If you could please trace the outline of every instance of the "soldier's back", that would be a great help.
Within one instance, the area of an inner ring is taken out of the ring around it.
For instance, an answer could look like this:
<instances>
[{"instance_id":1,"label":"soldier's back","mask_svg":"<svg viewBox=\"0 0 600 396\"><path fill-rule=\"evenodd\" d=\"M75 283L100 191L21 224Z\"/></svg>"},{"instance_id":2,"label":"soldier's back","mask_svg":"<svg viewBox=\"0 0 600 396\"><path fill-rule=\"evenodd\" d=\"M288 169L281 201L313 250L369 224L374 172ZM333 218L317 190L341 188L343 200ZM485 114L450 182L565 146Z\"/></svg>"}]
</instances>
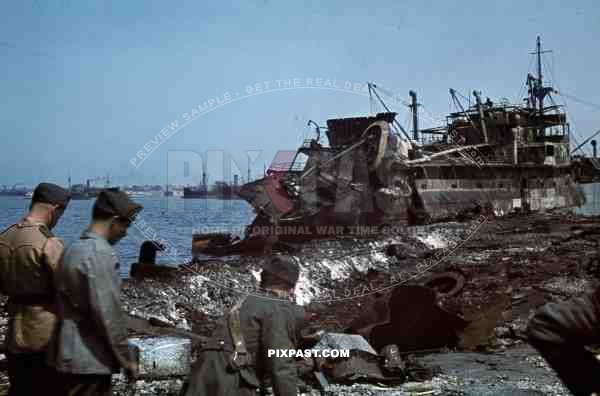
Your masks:
<instances>
[{"instance_id":1,"label":"soldier's back","mask_svg":"<svg viewBox=\"0 0 600 396\"><path fill-rule=\"evenodd\" d=\"M268 368L267 348L274 346L283 349L295 348L301 324L304 318L304 312L302 308L287 300L254 296L246 297L239 309L239 317L240 327L247 352L246 361L240 368L232 360L235 350L230 321L230 313L226 314L218 323L210 342L201 353L197 362L193 365L189 380L182 390L182 395L190 396L211 395L255 395L260 387L266 386L272 381ZM287 362L289 370L291 362Z\"/></svg>"},{"instance_id":2,"label":"soldier's back","mask_svg":"<svg viewBox=\"0 0 600 396\"><path fill-rule=\"evenodd\" d=\"M54 271L62 253L63 247L62 241L54 236L44 223L24 219L10 227L0 234L0 286L3 293L9 296L8 312L9 316L9 323L6 341L6 346L9 351L15 353L31 353L43 351L46 347L49 341L56 322L53 276Z\"/></svg>"},{"instance_id":3,"label":"soldier's back","mask_svg":"<svg viewBox=\"0 0 600 396\"><path fill-rule=\"evenodd\" d=\"M7 228L0 236L0 278L2 282L2 288L4 293L10 296L47 293L51 286L51 269L46 268L46 264L43 260L44 249L49 239L55 239L52 233L45 224L23 220Z\"/></svg>"}]
</instances>

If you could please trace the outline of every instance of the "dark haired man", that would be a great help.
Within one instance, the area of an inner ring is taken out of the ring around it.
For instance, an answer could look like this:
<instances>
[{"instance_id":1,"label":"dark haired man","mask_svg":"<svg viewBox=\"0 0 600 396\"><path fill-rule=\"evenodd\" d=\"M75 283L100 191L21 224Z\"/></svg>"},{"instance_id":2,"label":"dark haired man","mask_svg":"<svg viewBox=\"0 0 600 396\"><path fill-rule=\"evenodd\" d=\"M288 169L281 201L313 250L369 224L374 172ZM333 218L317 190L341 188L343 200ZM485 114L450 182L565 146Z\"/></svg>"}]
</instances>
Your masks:
<instances>
[{"instance_id":1,"label":"dark haired man","mask_svg":"<svg viewBox=\"0 0 600 396\"><path fill-rule=\"evenodd\" d=\"M56 185L48 183L40 183L36 188L32 197L30 210L24 218L0 234L0 291L10 297L7 308L9 318L8 331L5 341L7 353L10 386L9 395L19 395L40 394L53 376L52 370L45 364L45 352L56 322L54 299L53 274L63 252L63 242L52 234L51 229L55 226L62 215L70 199L68 191Z\"/></svg>"},{"instance_id":2,"label":"dark haired man","mask_svg":"<svg viewBox=\"0 0 600 396\"><path fill-rule=\"evenodd\" d=\"M56 336L50 344L48 352L48 363L56 368L59 374L59 393L65 395L110 395L112 391L111 382L111 375L123 367L130 378L135 377L137 368L122 352L127 333L120 303L120 286L119 261L112 246L125 236L134 216L141 210L142 206L134 202L122 191L103 190L98 196L93 208L91 226L65 252L56 272L56 283L60 323Z\"/></svg>"},{"instance_id":3,"label":"dark haired man","mask_svg":"<svg viewBox=\"0 0 600 396\"><path fill-rule=\"evenodd\" d=\"M263 395L270 382L275 396L297 396L298 377L295 363L292 357L267 356L269 350L295 349L300 337L300 329L304 320L304 310L289 300L299 276L299 267L288 258L283 256L275 256L264 265L261 277L261 288L267 293L263 296L249 295L238 302L225 316L216 329L209 345L205 346L198 360L193 366L188 380L180 394L186 396L241 395L256 395L258 390Z\"/></svg>"}]
</instances>

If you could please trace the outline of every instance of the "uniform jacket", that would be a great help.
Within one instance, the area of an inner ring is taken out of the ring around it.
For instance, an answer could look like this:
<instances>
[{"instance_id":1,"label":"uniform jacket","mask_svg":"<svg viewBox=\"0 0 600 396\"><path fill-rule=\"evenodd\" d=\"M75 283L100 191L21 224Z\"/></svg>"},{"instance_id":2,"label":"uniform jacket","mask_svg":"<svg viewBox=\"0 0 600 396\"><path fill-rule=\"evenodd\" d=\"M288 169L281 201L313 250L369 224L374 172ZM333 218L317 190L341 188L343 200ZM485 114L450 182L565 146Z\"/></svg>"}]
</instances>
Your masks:
<instances>
[{"instance_id":1,"label":"uniform jacket","mask_svg":"<svg viewBox=\"0 0 600 396\"><path fill-rule=\"evenodd\" d=\"M54 299L53 274L63 252L63 242L54 236L44 223L36 222L26 218L11 226L0 235L0 290L9 296L9 302L7 308L9 319L8 328L5 344L8 351L12 353L33 353L42 352L46 349L56 323Z\"/></svg>"},{"instance_id":2,"label":"uniform jacket","mask_svg":"<svg viewBox=\"0 0 600 396\"><path fill-rule=\"evenodd\" d=\"M202 352L197 362L193 365L189 379L182 390L182 396L217 396L255 394L258 388L264 388L270 383L276 396L286 396L297 395L297 369L293 357L267 357L267 349L295 349L300 335L300 331L304 318L304 312L302 308L286 300L253 296L249 296L240 308L240 316L241 328L249 355L249 365L236 372L227 368L232 349L232 343L227 322L227 316L221 320L206 351ZM221 340L225 344L225 350L211 347L219 344Z\"/></svg>"},{"instance_id":3,"label":"uniform jacket","mask_svg":"<svg viewBox=\"0 0 600 396\"><path fill-rule=\"evenodd\" d=\"M108 374L118 371L125 361L118 351L118 346L125 341L127 334L120 302L120 292L121 280L119 274L119 261L112 247L102 236L90 231L85 231L77 242L73 243L65 252L56 272L57 303L60 321L55 338L48 347L48 363L61 372L75 374Z\"/></svg>"}]
</instances>

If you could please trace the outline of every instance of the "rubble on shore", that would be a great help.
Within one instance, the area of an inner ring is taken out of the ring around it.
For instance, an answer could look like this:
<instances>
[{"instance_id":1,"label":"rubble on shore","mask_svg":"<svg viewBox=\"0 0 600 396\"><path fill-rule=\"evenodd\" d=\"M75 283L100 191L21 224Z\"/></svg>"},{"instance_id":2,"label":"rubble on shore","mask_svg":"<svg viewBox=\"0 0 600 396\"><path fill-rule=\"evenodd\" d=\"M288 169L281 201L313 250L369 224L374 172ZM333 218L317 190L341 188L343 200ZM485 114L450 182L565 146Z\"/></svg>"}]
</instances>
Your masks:
<instances>
[{"instance_id":1,"label":"rubble on shore","mask_svg":"<svg viewBox=\"0 0 600 396\"><path fill-rule=\"evenodd\" d=\"M330 331L344 331L360 311L364 311L381 295L390 275L399 270L410 272L416 276L402 284L424 284L433 274L450 271L462 274L466 280L462 290L454 297L439 300L442 308L460 315L473 323L455 349L474 353L487 352L478 359L485 361L488 357L503 356L510 362L515 356L513 349L524 348L524 331L529 318L537 307L548 301L560 301L592 289L596 284L595 275L600 269L597 247L600 242L600 227L595 225L594 220L563 214L536 214L528 216L487 219L477 232L467 235L471 222L427 225L404 235L391 235L378 239L345 239L312 241L298 246L295 255L303 269L296 300L317 316L310 329L324 328ZM256 257L243 257L236 260L207 262L195 272L181 271L167 278L128 282L124 290L125 305L132 314L147 318L156 317L167 324L208 336L215 321L238 297L240 292L255 287L261 261ZM497 374L507 378L494 384L468 376L469 362L461 361L452 371L430 376L429 381L438 384L430 390L435 394L487 394L498 394L516 392L523 394L567 394L551 371L533 350L527 348L522 357L522 376L515 373ZM352 386L332 385L336 394L360 395L379 394L409 394L400 387L380 389L377 385L362 384ZM351 290L373 290L360 296L322 301L322 289ZM418 269L419 263L429 259L441 250L445 250L433 267L422 273ZM403 253L397 257L386 256L386 247L391 244L398 245ZM418 354L418 359L431 363L426 355ZM445 352L438 355L448 356L453 354ZM459 246L455 251L447 250Z\"/></svg>"},{"instance_id":2,"label":"rubble on shore","mask_svg":"<svg viewBox=\"0 0 600 396\"><path fill-rule=\"evenodd\" d=\"M515 394L568 394L540 357L524 343L524 331L528 320L537 307L549 301L559 301L592 290L597 284L596 276L600 273L600 226L592 219L563 214L536 214L527 216L486 219L476 233L468 233L472 223L434 224L404 235L392 235L377 239L345 239L313 241L298 246L295 255L303 268L296 298L316 316L309 330L322 329L332 332L343 332L361 311L365 311L383 294L392 274L402 270L415 276L401 283L422 285L434 274L449 271L463 275L465 282L458 294L438 300L441 307L466 319L470 324L453 351L416 352L403 357L414 359L429 368L429 374L419 380L424 390L411 393L406 385L386 388L376 384L332 385L327 394L345 395L414 394L488 395ZM165 275L126 280L122 294L125 311L146 324L130 330L132 335L156 334L152 329L186 332L205 337L210 335L216 321L236 300L242 292L252 291L256 284L261 262L260 257L244 257L233 260L212 260L194 268L174 270ZM177 394L183 379L175 378L167 381L138 381L135 395ZM322 290L354 290L370 291L351 298L323 299ZM389 244L401 246L395 258L385 254ZM125 384L116 377L116 394L125 394ZM307 380L307 394L319 394L314 384ZM420 264L433 258L437 260L424 272Z\"/></svg>"}]
</instances>

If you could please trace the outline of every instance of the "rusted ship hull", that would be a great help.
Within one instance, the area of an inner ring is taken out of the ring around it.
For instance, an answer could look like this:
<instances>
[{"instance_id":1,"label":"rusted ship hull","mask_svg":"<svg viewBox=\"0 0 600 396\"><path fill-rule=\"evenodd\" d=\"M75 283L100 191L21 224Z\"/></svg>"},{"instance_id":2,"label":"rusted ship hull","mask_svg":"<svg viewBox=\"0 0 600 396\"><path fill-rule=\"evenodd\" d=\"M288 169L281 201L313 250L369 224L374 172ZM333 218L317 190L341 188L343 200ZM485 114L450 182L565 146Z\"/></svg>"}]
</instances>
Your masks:
<instances>
[{"instance_id":1,"label":"rusted ship hull","mask_svg":"<svg viewBox=\"0 0 600 396\"><path fill-rule=\"evenodd\" d=\"M571 175L571 167L513 167L509 166L449 167L444 173L467 174L471 177L443 178L434 176L442 173L439 167L422 166L397 175L405 178L414 192L409 195L408 190L395 194L367 194L367 196L342 194L340 200L353 201L321 207L297 207L277 179L270 177L245 186L241 194L260 214L250 228L253 233L277 232L285 238L297 240L328 237L343 234L362 234L375 233L373 226L380 227L402 225L408 225L452 219L471 214L485 213L500 216L517 211L544 211L561 208L577 207L584 203L584 198ZM327 191L331 195L336 195L335 191ZM372 227L359 229L359 225ZM315 198L319 200L319 189Z\"/></svg>"},{"instance_id":2,"label":"rusted ship hull","mask_svg":"<svg viewBox=\"0 0 600 396\"><path fill-rule=\"evenodd\" d=\"M483 165L479 167L452 168L455 173L468 173L470 177L446 179L425 176L428 172L428 168L423 168L419 171L420 177L415 179L415 187L419 201L412 204L417 208L421 208L428 217L434 220L438 220L455 217L466 211L491 210L497 215L503 215L516 211L543 211L561 208L577 207L584 203L584 197L578 189L571 174L572 170L570 166L562 167L534 167L488 166ZM430 173L439 173L439 168L429 169Z\"/></svg>"},{"instance_id":3,"label":"rusted ship hull","mask_svg":"<svg viewBox=\"0 0 600 396\"><path fill-rule=\"evenodd\" d=\"M570 143L570 126L559 105L545 106L543 101L555 91L550 87L544 87L540 69L537 77L527 76L528 96L524 104L494 103L489 98L483 103L480 92L474 91L475 104L465 109L454 90L449 91L459 111L448 115L444 126L420 130L418 126L418 107L416 92L410 91L413 123L412 138L396 120L396 113L391 112L376 91L374 84L368 84L387 111L374 116L331 119L327 121L328 148L320 145L321 127L317 127L317 138L303 143L287 168L275 170L266 178L243 186L239 194L257 210L256 224L278 225L343 226L412 224L446 219L484 212L502 215L517 211L540 211L581 206L585 199L575 183L583 178L586 162L571 160ZM541 45L538 37L537 54L541 55ZM302 156L305 162L300 167L297 162Z\"/></svg>"}]
</instances>

